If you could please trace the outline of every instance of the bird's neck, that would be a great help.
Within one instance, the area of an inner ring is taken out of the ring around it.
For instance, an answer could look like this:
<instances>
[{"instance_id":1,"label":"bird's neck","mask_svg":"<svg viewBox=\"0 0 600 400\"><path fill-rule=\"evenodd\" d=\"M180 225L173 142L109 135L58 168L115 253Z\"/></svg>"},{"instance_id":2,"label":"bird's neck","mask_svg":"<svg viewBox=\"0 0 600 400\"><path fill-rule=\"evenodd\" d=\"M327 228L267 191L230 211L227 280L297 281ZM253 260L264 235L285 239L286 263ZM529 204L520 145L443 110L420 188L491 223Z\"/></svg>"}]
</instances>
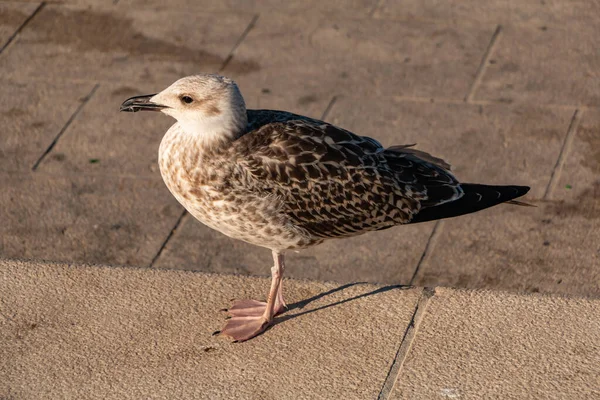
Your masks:
<instances>
[{"instance_id":1,"label":"bird's neck","mask_svg":"<svg viewBox=\"0 0 600 400\"><path fill-rule=\"evenodd\" d=\"M241 136L245 133L247 126L247 116L245 110L242 112L224 112L220 115L207 118L198 117L194 116L187 119L179 119L178 123L180 127L179 131L182 136L182 141L187 141L195 143L198 146L205 148L213 148L227 145Z\"/></svg>"}]
</instances>

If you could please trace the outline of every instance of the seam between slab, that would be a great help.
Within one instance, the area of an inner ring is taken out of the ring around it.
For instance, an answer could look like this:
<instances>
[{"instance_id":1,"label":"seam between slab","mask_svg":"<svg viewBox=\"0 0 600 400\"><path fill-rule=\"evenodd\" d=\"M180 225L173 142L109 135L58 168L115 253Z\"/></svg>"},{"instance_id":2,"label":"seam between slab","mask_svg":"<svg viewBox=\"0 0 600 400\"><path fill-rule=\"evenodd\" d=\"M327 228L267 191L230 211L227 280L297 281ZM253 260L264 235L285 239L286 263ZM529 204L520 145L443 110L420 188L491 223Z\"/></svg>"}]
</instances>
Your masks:
<instances>
[{"instance_id":1,"label":"seam between slab","mask_svg":"<svg viewBox=\"0 0 600 400\"><path fill-rule=\"evenodd\" d=\"M465 99L460 100L458 99L434 97L425 97L400 95L391 95L389 96L378 96L377 99L384 99L388 98L400 102L427 103L436 104L434 103L447 104L465 104ZM478 100L472 99L466 103L472 105L491 106L498 105L508 107L516 107L523 105L530 104L530 102L512 102L508 103L503 101L495 100ZM574 110L583 107L579 106L566 104L548 103L539 103L534 106L541 109L555 109ZM586 106L586 108L594 108L598 109L600 107L592 107ZM361 99L370 99L363 96Z\"/></svg>"},{"instance_id":2,"label":"seam between slab","mask_svg":"<svg viewBox=\"0 0 600 400\"><path fill-rule=\"evenodd\" d=\"M496 29L493 34L479 66L476 72L475 78L469 90L464 99L465 102L471 102L473 99L475 93L479 86L481 81L490 57L495 47L499 37L502 31L502 25L497 25Z\"/></svg>"},{"instance_id":3,"label":"seam between slab","mask_svg":"<svg viewBox=\"0 0 600 400\"><path fill-rule=\"evenodd\" d=\"M45 176L49 178L64 177L93 177L122 179L134 179L163 182L160 175L141 175L122 173L98 172L94 172L84 171L80 173L74 172L59 172L43 170L35 170L36 176ZM16 169L6 169L1 172L9 173L15 176L21 175L24 176L29 176L29 173Z\"/></svg>"},{"instance_id":4,"label":"seam between slab","mask_svg":"<svg viewBox=\"0 0 600 400\"><path fill-rule=\"evenodd\" d=\"M237 50L249 33L254 27L259 18L260 14L255 14L254 16L248 25L227 56L219 70L220 73L225 70L231 60L232 60L236 50Z\"/></svg>"},{"instance_id":5,"label":"seam between slab","mask_svg":"<svg viewBox=\"0 0 600 400\"><path fill-rule=\"evenodd\" d=\"M428 260L435 246L435 244L440 234L442 227L443 221L439 220L436 223L426 244L425 248L409 282L410 286L414 285L417 275L425 261Z\"/></svg>"},{"instance_id":6,"label":"seam between slab","mask_svg":"<svg viewBox=\"0 0 600 400\"><path fill-rule=\"evenodd\" d=\"M17 36L29 23L42 9L46 4L45 2L41 2L38 6L32 13L32 14L25 19L25 20L8 39L4 45L0 48L0 54L2 54L5 49L12 43Z\"/></svg>"},{"instance_id":7,"label":"seam between slab","mask_svg":"<svg viewBox=\"0 0 600 400\"><path fill-rule=\"evenodd\" d=\"M148 267L153 267L155 263L161 255L163 252L168 243L184 219L188 214L185 208L170 231L166 238L161 245L161 246L151 261Z\"/></svg>"},{"instance_id":8,"label":"seam between slab","mask_svg":"<svg viewBox=\"0 0 600 400\"><path fill-rule=\"evenodd\" d=\"M413 342L430 299L435 295L435 288L424 288L418 300L410 322L405 331L398 349L378 397L378 400L384 400L390 398L399 376L404 362L412 347Z\"/></svg>"},{"instance_id":9,"label":"seam between slab","mask_svg":"<svg viewBox=\"0 0 600 400\"><path fill-rule=\"evenodd\" d=\"M333 96L320 118L322 121L326 121L325 120L329 115L336 102L337 102L338 96Z\"/></svg>"},{"instance_id":10,"label":"seam between slab","mask_svg":"<svg viewBox=\"0 0 600 400\"><path fill-rule=\"evenodd\" d=\"M564 164L572 145L577 130L583 114L583 110L578 108L574 112L572 117L561 149L544 194L542 199L548 200L558 183Z\"/></svg>"},{"instance_id":11,"label":"seam between slab","mask_svg":"<svg viewBox=\"0 0 600 400\"><path fill-rule=\"evenodd\" d=\"M60 138L66 131L78 115L93 96L101 84L96 84L91 91L83 100L79 105L75 111L70 117L43 154L39 158L33 166L31 170L36 171L40 164L44 159L52 150L55 146Z\"/></svg>"}]
</instances>

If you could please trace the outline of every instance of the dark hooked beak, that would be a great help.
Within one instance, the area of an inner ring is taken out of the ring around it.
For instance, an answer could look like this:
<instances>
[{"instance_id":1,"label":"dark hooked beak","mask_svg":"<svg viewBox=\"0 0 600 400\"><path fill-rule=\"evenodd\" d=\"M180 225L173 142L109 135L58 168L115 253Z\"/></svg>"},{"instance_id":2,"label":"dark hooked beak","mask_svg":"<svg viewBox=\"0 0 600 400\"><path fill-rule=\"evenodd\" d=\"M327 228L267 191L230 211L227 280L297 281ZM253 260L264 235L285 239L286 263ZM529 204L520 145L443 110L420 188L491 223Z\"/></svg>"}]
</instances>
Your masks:
<instances>
[{"instance_id":1,"label":"dark hooked beak","mask_svg":"<svg viewBox=\"0 0 600 400\"><path fill-rule=\"evenodd\" d=\"M150 102L150 100L155 94L149 95L135 96L128 99L121 104L120 109L121 112L135 112L143 110L150 111L159 111L162 109L168 107L162 105Z\"/></svg>"}]
</instances>

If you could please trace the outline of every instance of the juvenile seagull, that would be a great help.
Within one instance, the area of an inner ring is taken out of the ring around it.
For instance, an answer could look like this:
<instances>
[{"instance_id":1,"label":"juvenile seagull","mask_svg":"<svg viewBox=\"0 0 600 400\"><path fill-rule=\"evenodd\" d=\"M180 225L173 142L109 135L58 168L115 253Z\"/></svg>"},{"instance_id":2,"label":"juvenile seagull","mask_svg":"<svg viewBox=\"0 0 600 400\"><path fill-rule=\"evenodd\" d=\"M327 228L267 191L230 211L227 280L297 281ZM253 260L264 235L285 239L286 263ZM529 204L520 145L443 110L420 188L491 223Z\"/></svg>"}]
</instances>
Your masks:
<instances>
[{"instance_id":1,"label":"juvenile seagull","mask_svg":"<svg viewBox=\"0 0 600 400\"><path fill-rule=\"evenodd\" d=\"M359 136L325 122L283 111L247 110L242 96L236 84L226 77L215 75L197 75L180 79L158 94L132 97L121 105L120 111L160 111L178 120L164 135L159 150L159 163L161 174L169 190L191 215L206 225L236 239L271 249L274 261L271 286L266 303L253 300L236 300L228 310L231 316L220 333L239 341L247 340L263 332L286 307L282 293L285 250L305 248L322 243L325 239L349 237L398 225L458 216L510 201L528 192L529 186L493 186L459 183L443 160L407 146L384 147L372 138Z\"/></svg>"}]
</instances>

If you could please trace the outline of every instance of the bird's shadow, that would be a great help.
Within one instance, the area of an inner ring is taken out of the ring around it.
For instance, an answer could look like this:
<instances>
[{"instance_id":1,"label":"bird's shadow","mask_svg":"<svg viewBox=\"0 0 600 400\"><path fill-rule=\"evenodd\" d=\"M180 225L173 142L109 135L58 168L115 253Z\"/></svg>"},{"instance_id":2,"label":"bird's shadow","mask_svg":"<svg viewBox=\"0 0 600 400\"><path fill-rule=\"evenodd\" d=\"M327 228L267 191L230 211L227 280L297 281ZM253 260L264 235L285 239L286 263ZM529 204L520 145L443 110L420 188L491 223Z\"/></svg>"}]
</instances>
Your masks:
<instances>
[{"instance_id":1,"label":"bird's shadow","mask_svg":"<svg viewBox=\"0 0 600 400\"><path fill-rule=\"evenodd\" d=\"M285 312L275 318L273 326L284 322L307 314L343 304L351 301L397 289L400 290L405 290L411 288L411 286L405 285L390 285L378 288L369 292L360 294L349 298L308 310L295 313L291 315L287 315L294 310L302 309L309 304L322 298L344 290L353 286L365 284L367 282L357 282L342 285L338 287L318 294L312 297L290 304Z\"/></svg>"}]
</instances>

